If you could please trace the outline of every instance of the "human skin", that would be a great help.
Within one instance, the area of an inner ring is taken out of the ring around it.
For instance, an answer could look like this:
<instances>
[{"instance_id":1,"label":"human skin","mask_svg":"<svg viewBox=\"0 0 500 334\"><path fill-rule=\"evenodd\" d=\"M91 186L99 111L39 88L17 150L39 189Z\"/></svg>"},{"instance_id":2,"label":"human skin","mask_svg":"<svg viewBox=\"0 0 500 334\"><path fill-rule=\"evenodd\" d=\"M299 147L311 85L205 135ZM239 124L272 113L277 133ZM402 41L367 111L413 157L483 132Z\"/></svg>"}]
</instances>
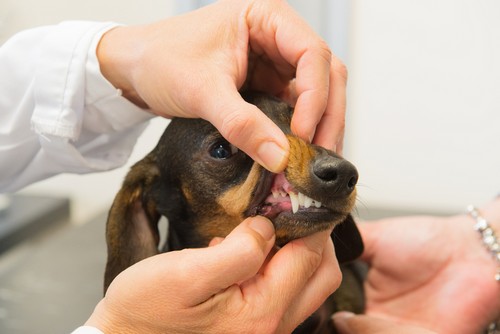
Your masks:
<instances>
[{"instance_id":1,"label":"human skin","mask_svg":"<svg viewBox=\"0 0 500 334\"><path fill-rule=\"evenodd\" d=\"M478 233L473 228L475 221L467 214L448 217L425 216L392 218L358 224L367 248L362 257L370 266L365 286L366 290L367 305L365 317L339 317L334 321L345 329L340 333L372 333L366 325L372 321L383 320L377 326L387 326L388 333L391 326L408 326L408 333L426 329L440 333L479 333L491 323L500 317L500 285L494 278L498 265L482 243ZM487 219L498 235L500 228L500 198L480 208L481 215ZM353 330L358 327L367 328L359 332Z\"/></svg>"},{"instance_id":2,"label":"human skin","mask_svg":"<svg viewBox=\"0 0 500 334\"><path fill-rule=\"evenodd\" d=\"M341 276L328 230L290 242L278 251L270 253L274 246L275 236L272 223L265 218L257 216L246 220L224 239L217 240L208 248L177 251L160 254L141 261L122 272L111 284L105 296L97 306L86 324L99 329L107 334L119 333L289 333L318 308L321 304L340 284Z\"/></svg>"},{"instance_id":3,"label":"human skin","mask_svg":"<svg viewBox=\"0 0 500 334\"><path fill-rule=\"evenodd\" d=\"M97 53L103 75L130 100L158 115L166 117L193 117L206 119L212 123L227 140L245 152L270 171L281 172L287 164L289 144L281 130L254 106L244 102L238 92L242 87L263 91L283 98L296 106L291 127L298 136L330 149L341 151L345 119L345 102L347 73L345 67L331 52L327 45L286 2L278 0L257 0L249 1L222 0L192 12L148 25L118 27L106 33L99 44Z\"/></svg>"}]
</instances>

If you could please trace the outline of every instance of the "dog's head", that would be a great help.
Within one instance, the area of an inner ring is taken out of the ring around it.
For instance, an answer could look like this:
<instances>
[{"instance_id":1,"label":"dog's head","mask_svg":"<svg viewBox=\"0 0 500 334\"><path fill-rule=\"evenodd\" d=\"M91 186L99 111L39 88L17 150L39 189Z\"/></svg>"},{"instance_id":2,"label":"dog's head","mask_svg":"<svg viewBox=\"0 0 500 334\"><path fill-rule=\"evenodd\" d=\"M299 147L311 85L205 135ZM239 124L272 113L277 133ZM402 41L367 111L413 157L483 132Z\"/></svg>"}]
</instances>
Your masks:
<instances>
[{"instance_id":1,"label":"dog's head","mask_svg":"<svg viewBox=\"0 0 500 334\"><path fill-rule=\"evenodd\" d=\"M358 175L354 166L333 152L321 147L307 143L291 133L290 125L293 109L280 100L257 93L246 93L245 99L258 107L284 131L290 143L290 155L288 165L282 174L270 173L224 139L211 123L198 119L173 119L165 131L156 148L145 158L136 164L129 173L111 209L107 224L108 262L106 273L106 285L122 270L145 257L158 253L158 233L157 222L160 216L166 216L169 222L168 243L164 250L206 246L212 238L225 236L246 217L260 215L268 217L275 226L278 246L291 240L336 226L333 234L337 255L341 261L352 260L362 252L361 239L350 214L355 202Z\"/></svg>"}]
</instances>

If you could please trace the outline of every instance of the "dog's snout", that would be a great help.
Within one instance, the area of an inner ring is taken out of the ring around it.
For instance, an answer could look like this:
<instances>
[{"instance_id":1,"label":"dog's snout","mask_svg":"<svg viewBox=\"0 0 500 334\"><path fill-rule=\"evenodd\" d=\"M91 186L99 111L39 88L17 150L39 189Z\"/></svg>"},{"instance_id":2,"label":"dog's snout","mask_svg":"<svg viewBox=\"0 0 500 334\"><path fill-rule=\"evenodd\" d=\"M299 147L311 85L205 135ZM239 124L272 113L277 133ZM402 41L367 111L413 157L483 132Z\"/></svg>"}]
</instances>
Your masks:
<instances>
[{"instance_id":1,"label":"dog's snout","mask_svg":"<svg viewBox=\"0 0 500 334\"><path fill-rule=\"evenodd\" d=\"M349 161L328 155L322 155L313 162L313 173L322 184L322 185L335 190L338 195L349 195L354 189L358 180L358 173L355 167Z\"/></svg>"}]
</instances>

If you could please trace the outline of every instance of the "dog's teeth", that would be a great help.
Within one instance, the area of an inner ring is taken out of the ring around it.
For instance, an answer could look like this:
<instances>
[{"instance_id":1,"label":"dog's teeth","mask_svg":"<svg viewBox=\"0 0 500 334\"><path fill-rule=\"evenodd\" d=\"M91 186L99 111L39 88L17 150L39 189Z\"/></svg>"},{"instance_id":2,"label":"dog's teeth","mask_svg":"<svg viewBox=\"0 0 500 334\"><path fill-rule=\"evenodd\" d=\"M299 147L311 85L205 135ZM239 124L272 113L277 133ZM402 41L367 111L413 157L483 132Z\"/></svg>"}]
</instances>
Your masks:
<instances>
[{"instance_id":1,"label":"dog's teeth","mask_svg":"<svg viewBox=\"0 0 500 334\"><path fill-rule=\"evenodd\" d=\"M280 195L278 191L274 190L272 190L272 195L274 199L277 199L279 196Z\"/></svg>"},{"instance_id":2,"label":"dog's teeth","mask_svg":"<svg viewBox=\"0 0 500 334\"><path fill-rule=\"evenodd\" d=\"M305 204L303 204L305 208L309 208L312 204L313 203L313 199L304 195L305 199L304 197L304 201L303 203Z\"/></svg>"},{"instance_id":3,"label":"dog's teeth","mask_svg":"<svg viewBox=\"0 0 500 334\"><path fill-rule=\"evenodd\" d=\"M316 208L320 208L322 204L321 202L315 200L300 192L296 193L292 191L288 192L292 206L292 212L295 213L299 210L300 207L310 208L311 206L315 206Z\"/></svg>"},{"instance_id":4,"label":"dog's teeth","mask_svg":"<svg viewBox=\"0 0 500 334\"><path fill-rule=\"evenodd\" d=\"M303 193L299 192L298 195L298 200L299 206L304 206L305 199L306 197Z\"/></svg>"},{"instance_id":5,"label":"dog's teeth","mask_svg":"<svg viewBox=\"0 0 500 334\"><path fill-rule=\"evenodd\" d=\"M298 195L292 192L289 193L289 194L292 206L292 212L295 213L298 211L299 207L299 200Z\"/></svg>"},{"instance_id":6,"label":"dog's teeth","mask_svg":"<svg viewBox=\"0 0 500 334\"><path fill-rule=\"evenodd\" d=\"M279 191L280 196L282 197L286 197L287 195L287 193L283 191Z\"/></svg>"}]
</instances>

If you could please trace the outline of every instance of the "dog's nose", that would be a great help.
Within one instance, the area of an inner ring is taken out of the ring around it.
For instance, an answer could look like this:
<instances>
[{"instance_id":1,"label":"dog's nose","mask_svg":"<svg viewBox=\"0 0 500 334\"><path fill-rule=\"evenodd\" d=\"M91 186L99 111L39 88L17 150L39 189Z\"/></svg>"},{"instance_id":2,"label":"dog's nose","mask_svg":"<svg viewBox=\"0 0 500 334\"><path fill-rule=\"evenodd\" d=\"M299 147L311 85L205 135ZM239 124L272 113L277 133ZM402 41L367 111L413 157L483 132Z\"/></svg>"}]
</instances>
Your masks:
<instances>
[{"instance_id":1,"label":"dog's nose","mask_svg":"<svg viewBox=\"0 0 500 334\"><path fill-rule=\"evenodd\" d=\"M349 195L353 191L358 180L358 173L355 167L349 161L329 155L322 155L313 161L313 172L322 185L334 191L336 195L343 196Z\"/></svg>"}]
</instances>

